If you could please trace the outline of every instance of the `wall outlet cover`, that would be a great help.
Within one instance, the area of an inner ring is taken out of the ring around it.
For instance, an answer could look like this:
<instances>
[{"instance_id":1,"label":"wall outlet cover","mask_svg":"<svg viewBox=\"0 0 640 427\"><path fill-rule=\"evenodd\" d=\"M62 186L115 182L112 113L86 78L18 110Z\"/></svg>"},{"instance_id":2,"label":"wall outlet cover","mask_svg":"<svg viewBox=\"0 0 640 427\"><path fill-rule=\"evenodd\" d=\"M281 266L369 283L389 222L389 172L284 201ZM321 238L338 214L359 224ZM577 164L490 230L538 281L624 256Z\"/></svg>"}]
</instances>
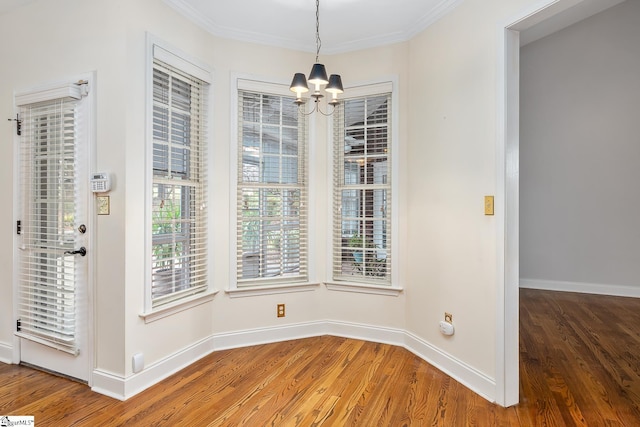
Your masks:
<instances>
[{"instance_id":1,"label":"wall outlet cover","mask_svg":"<svg viewBox=\"0 0 640 427\"><path fill-rule=\"evenodd\" d=\"M450 336L454 334L454 327L452 324L445 321L440 321L440 331L443 335Z\"/></svg>"}]
</instances>

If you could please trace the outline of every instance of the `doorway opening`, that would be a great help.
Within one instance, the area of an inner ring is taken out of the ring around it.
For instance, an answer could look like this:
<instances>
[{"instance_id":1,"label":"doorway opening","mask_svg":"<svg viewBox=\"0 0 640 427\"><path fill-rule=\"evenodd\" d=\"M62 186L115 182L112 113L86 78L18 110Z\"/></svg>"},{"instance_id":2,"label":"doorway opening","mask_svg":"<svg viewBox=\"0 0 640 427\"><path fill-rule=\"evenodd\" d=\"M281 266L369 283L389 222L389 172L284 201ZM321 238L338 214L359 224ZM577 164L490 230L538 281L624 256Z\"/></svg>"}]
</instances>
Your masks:
<instances>
[{"instance_id":1,"label":"doorway opening","mask_svg":"<svg viewBox=\"0 0 640 427\"><path fill-rule=\"evenodd\" d=\"M498 294L498 314L496 384L497 384L496 401L504 406L510 406L518 403L519 397L519 251L519 205L520 187L519 176L520 72L520 48L522 40L528 42L545 36L575 23L623 1L591 0L550 0L546 4L524 11L503 27L502 50L504 54L499 71L500 76L498 116L500 121L499 130L503 132L499 139L498 180L498 188L503 191L504 209L504 235L502 239L504 283Z\"/></svg>"}]
</instances>

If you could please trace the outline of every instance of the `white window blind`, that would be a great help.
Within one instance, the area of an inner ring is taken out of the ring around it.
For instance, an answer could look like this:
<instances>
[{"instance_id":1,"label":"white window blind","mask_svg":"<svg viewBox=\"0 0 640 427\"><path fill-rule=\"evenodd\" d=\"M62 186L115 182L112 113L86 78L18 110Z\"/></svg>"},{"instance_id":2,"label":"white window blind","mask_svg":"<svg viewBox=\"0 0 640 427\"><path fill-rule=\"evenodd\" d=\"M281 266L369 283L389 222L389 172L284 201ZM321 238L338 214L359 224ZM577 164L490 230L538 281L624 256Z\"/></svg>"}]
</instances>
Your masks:
<instances>
[{"instance_id":1,"label":"white window blind","mask_svg":"<svg viewBox=\"0 0 640 427\"><path fill-rule=\"evenodd\" d=\"M155 58L153 66L153 124L152 187L151 191L152 207L151 218L152 250L151 300L153 308L205 290L207 286L207 271L206 252L207 248L206 167L206 112L207 98L206 83Z\"/></svg>"},{"instance_id":2,"label":"white window blind","mask_svg":"<svg viewBox=\"0 0 640 427\"><path fill-rule=\"evenodd\" d=\"M239 120L237 196L237 282L239 287L251 285L304 282L308 276L307 171L307 140L306 117L299 112L293 97L245 90L238 90Z\"/></svg>"},{"instance_id":3,"label":"white window blind","mask_svg":"<svg viewBox=\"0 0 640 427\"><path fill-rule=\"evenodd\" d=\"M76 100L68 97L21 106L20 116L23 121L22 136L20 140L20 171L21 217L19 285L18 307L20 323L17 335L73 354L77 354L76 295L76 284L86 280L83 269L78 266L78 256L64 253L75 249L78 230L75 226L76 218L83 218L82 205L76 203L78 187L76 168L80 154L76 144L78 112Z\"/></svg>"},{"instance_id":4,"label":"white window blind","mask_svg":"<svg viewBox=\"0 0 640 427\"><path fill-rule=\"evenodd\" d=\"M333 208L334 216L333 239L333 279L339 281L347 281L386 285L391 283L391 262L392 256L391 237L391 187L391 93L347 99L339 106L334 116L333 136L334 142L334 191Z\"/></svg>"}]
</instances>

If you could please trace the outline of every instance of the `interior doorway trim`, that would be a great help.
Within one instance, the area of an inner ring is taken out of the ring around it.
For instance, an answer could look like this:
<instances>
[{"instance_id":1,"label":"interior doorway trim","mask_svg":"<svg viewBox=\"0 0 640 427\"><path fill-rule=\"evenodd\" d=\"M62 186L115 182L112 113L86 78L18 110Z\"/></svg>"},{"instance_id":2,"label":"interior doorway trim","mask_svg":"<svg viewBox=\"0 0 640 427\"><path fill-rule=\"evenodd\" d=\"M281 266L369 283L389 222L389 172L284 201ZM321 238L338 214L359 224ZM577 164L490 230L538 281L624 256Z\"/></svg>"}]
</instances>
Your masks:
<instances>
[{"instance_id":1,"label":"interior doorway trim","mask_svg":"<svg viewBox=\"0 0 640 427\"><path fill-rule=\"evenodd\" d=\"M520 33L557 15L583 3L601 2L606 0L544 0L535 4L498 26L497 115L497 152L496 212L503 217L498 230L498 264L496 340L496 383L495 402L503 406L512 406L519 402L519 204L519 120Z\"/></svg>"}]
</instances>

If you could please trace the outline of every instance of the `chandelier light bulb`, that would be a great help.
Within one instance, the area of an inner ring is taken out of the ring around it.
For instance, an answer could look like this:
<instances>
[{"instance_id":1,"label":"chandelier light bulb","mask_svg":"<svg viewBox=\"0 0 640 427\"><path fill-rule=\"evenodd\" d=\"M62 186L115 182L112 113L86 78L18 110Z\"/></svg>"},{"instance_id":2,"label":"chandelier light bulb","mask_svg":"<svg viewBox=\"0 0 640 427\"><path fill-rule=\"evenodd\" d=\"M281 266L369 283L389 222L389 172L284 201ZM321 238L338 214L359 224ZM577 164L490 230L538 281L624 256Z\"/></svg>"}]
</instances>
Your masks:
<instances>
[{"instance_id":1,"label":"chandelier light bulb","mask_svg":"<svg viewBox=\"0 0 640 427\"><path fill-rule=\"evenodd\" d=\"M302 99L302 94L308 92L309 90L306 78L303 73L295 73L290 88L290 90L296 93L296 103L301 104L305 102Z\"/></svg>"}]
</instances>

